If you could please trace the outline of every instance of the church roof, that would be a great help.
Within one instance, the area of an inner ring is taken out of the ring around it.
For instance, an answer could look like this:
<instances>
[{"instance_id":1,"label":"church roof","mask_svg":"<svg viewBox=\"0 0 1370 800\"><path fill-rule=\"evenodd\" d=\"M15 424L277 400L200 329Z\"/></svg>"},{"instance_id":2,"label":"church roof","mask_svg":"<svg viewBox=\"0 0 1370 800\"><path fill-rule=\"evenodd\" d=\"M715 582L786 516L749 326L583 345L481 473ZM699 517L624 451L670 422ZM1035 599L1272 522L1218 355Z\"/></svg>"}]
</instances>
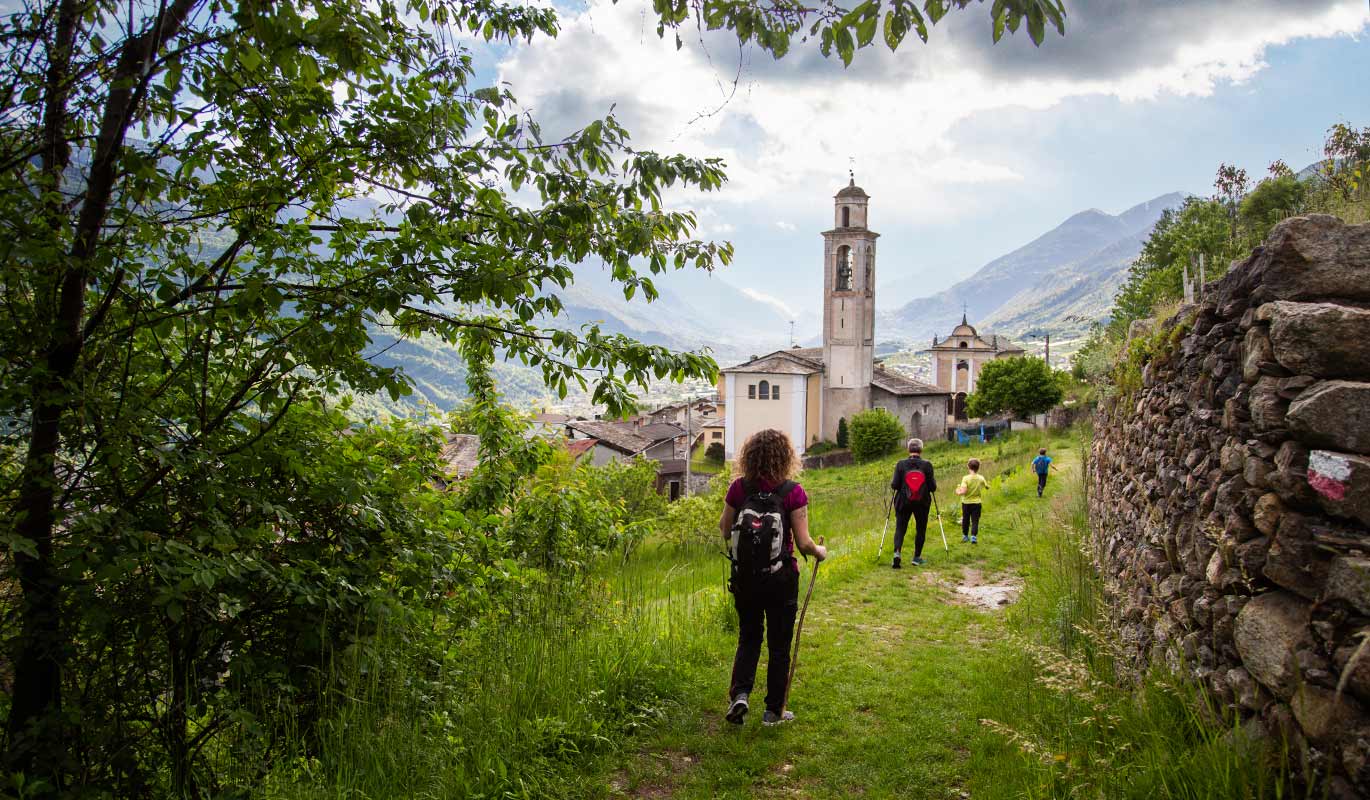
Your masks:
<instances>
[{"instance_id":1,"label":"church roof","mask_svg":"<svg viewBox=\"0 0 1370 800\"><path fill-rule=\"evenodd\" d=\"M950 395L949 391L908 377L877 366L872 373L872 386L898 396L931 395Z\"/></svg>"},{"instance_id":2,"label":"church roof","mask_svg":"<svg viewBox=\"0 0 1370 800\"><path fill-rule=\"evenodd\" d=\"M721 370L724 373L799 374L806 375L822 371L823 367L821 355L821 349L817 348L797 349L777 351L754 359L748 362ZM816 353L816 357L810 357L809 353Z\"/></svg>"},{"instance_id":3,"label":"church roof","mask_svg":"<svg viewBox=\"0 0 1370 800\"><path fill-rule=\"evenodd\" d=\"M843 188L837 193L836 198L854 197L869 198L869 196L862 188L855 185L853 176L849 182L848 186Z\"/></svg>"}]
</instances>

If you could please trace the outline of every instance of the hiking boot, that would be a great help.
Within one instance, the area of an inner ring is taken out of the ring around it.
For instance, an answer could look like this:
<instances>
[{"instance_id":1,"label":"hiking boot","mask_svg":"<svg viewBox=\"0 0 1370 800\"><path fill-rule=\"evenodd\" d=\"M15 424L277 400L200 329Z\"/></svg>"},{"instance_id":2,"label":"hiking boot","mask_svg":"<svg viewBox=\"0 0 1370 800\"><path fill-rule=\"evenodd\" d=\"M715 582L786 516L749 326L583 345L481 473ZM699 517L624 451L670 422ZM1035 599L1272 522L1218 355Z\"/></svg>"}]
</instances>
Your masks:
<instances>
[{"instance_id":1,"label":"hiking boot","mask_svg":"<svg viewBox=\"0 0 1370 800\"><path fill-rule=\"evenodd\" d=\"M910 562L916 566L921 566L925 564L926 560L920 557L916 557Z\"/></svg>"},{"instance_id":2,"label":"hiking boot","mask_svg":"<svg viewBox=\"0 0 1370 800\"><path fill-rule=\"evenodd\" d=\"M975 544L977 543L977 537L975 536L971 536L970 539L970 543Z\"/></svg>"},{"instance_id":3,"label":"hiking boot","mask_svg":"<svg viewBox=\"0 0 1370 800\"><path fill-rule=\"evenodd\" d=\"M893 558L892 567L894 569L901 569L901 559L898 555Z\"/></svg>"},{"instance_id":4,"label":"hiking boot","mask_svg":"<svg viewBox=\"0 0 1370 800\"><path fill-rule=\"evenodd\" d=\"M735 725L742 725L749 709L747 693L740 693L733 701L725 716L726 721Z\"/></svg>"},{"instance_id":5,"label":"hiking boot","mask_svg":"<svg viewBox=\"0 0 1370 800\"><path fill-rule=\"evenodd\" d=\"M963 534L962 542L964 543L968 542L973 541L969 536Z\"/></svg>"},{"instance_id":6,"label":"hiking boot","mask_svg":"<svg viewBox=\"0 0 1370 800\"><path fill-rule=\"evenodd\" d=\"M791 712L786 710L779 714L769 710L766 710L763 715L763 725L768 726L773 726L783 724L795 720L795 715Z\"/></svg>"}]
</instances>

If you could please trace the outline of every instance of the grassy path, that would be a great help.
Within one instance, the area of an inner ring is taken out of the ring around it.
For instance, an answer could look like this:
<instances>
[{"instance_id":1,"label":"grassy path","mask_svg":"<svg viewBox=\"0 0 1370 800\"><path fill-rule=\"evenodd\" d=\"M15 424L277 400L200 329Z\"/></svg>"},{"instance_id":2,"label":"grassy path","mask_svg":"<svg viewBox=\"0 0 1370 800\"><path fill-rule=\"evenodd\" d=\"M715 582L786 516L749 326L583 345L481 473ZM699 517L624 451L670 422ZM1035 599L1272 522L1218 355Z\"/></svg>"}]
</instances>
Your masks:
<instances>
[{"instance_id":1,"label":"grassy path","mask_svg":"<svg viewBox=\"0 0 1370 800\"><path fill-rule=\"evenodd\" d=\"M798 720L773 729L761 726L759 695L764 693L765 654L758 675L758 697L746 726L736 729L721 720L735 633L715 625L709 647L714 663L701 664L675 715L630 754L608 780L605 793L612 797L708 798L717 797L902 797L955 798L985 796L986 759L1018 757L977 722L993 712L993 687L986 687L1007 630L1003 612L974 607L954 589L961 582L1021 582L1018 568L1025 540L1067 508L1079 457L1065 440L1051 443L1060 472L1054 473L1045 498L1039 500L1026 463L1036 443L1023 444L1013 454L996 453L996 446L935 452L950 553L944 553L935 518L930 525L925 568L889 569L891 533L881 563L876 563L890 465L828 470L805 475L815 533L826 537L833 556L822 567L804 628L800 662L790 705ZM995 488L987 497L979 545L962 544L952 491L969 455L1000 460L988 470ZM906 561L912 552L912 532L905 546ZM801 598L812 567L805 567Z\"/></svg>"}]
</instances>

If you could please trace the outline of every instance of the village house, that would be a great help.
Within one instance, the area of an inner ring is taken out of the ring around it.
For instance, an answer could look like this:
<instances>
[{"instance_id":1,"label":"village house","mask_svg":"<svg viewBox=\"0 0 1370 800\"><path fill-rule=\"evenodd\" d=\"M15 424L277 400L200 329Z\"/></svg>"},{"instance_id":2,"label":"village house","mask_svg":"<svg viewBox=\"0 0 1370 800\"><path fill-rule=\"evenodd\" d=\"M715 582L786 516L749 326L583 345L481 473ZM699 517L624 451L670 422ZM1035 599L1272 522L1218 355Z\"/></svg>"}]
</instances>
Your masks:
<instances>
[{"instance_id":1,"label":"village house","mask_svg":"<svg viewBox=\"0 0 1370 800\"><path fill-rule=\"evenodd\" d=\"M434 476L434 483L440 488L448 488L473 473L479 463L480 438L476 435L468 434L448 434L444 445L439 454L438 474Z\"/></svg>"},{"instance_id":2,"label":"village house","mask_svg":"<svg viewBox=\"0 0 1370 800\"><path fill-rule=\"evenodd\" d=\"M951 392L907 377L875 364L874 346L876 241L879 235L868 228L869 197L853 180L834 197L834 228L824 232L824 314L822 347L780 350L720 371L719 399L728 405L723 439L727 457L731 459L750 435L767 427L785 431L801 454L815 442L835 440L840 421L870 408L885 408L899 420L910 436L932 439L945 438Z\"/></svg>"}]
</instances>

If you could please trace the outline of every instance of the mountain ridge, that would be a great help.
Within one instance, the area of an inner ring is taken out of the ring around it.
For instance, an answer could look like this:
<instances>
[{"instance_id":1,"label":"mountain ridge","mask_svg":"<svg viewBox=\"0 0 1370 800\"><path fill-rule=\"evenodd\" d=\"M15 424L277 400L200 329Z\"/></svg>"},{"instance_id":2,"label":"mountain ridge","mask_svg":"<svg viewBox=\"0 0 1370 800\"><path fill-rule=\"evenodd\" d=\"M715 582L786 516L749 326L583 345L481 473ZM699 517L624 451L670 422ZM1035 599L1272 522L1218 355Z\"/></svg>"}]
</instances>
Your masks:
<instances>
[{"instance_id":1,"label":"mountain ridge","mask_svg":"<svg viewBox=\"0 0 1370 800\"><path fill-rule=\"evenodd\" d=\"M1173 191L1139 203L1115 215L1093 208L1074 213L1055 227L1027 243L986 263L969 277L933 295L913 299L893 311L883 313L877 323L887 331L899 331L882 339L918 344L934 335L945 335L959 320L962 313L981 326L998 326L1004 335L1015 336L1035 327L1082 328L1108 311L1114 293L1164 210L1181 205L1186 195Z\"/></svg>"}]
</instances>

